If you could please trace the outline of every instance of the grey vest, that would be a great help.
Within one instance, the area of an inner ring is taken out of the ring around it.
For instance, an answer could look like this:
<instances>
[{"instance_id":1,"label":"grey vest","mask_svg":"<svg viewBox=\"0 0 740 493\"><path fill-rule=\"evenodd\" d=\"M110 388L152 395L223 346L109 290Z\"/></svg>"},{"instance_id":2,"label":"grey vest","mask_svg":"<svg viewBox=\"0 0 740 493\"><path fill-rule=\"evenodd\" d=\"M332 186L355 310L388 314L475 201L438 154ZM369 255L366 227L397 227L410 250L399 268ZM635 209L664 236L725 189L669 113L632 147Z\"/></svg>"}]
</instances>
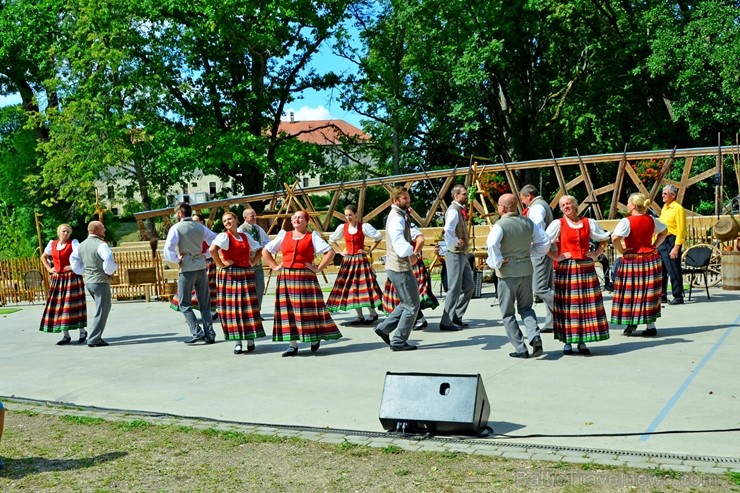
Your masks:
<instances>
[{"instance_id":1,"label":"grey vest","mask_svg":"<svg viewBox=\"0 0 740 493\"><path fill-rule=\"evenodd\" d=\"M453 209L458 213L458 221L455 230L455 234L459 239L463 239L465 243L463 247L452 246L448 246L448 251L454 253L467 253L468 249L468 229L463 213L462 215L463 206L454 200L450 206Z\"/></svg>"},{"instance_id":2,"label":"grey vest","mask_svg":"<svg viewBox=\"0 0 740 493\"><path fill-rule=\"evenodd\" d=\"M78 250L78 254L84 265L85 269L83 280L86 284L101 283L110 283L109 276L103 271L103 260L97 253L98 247L103 243L102 239L96 236L90 236L79 245Z\"/></svg>"},{"instance_id":3,"label":"grey vest","mask_svg":"<svg viewBox=\"0 0 740 493\"><path fill-rule=\"evenodd\" d=\"M534 223L528 218L523 216L518 213L507 213L496 223L503 229L503 237L501 243L501 253L503 258L509 260L499 268L499 277L521 277L533 274L533 270L532 263L530 259L531 243L533 239Z\"/></svg>"},{"instance_id":4,"label":"grey vest","mask_svg":"<svg viewBox=\"0 0 740 493\"><path fill-rule=\"evenodd\" d=\"M541 196L537 196L531 203L530 206L537 204L543 207L545 211L545 215L544 224L543 230L545 230L553 220L553 215L552 210L549 204Z\"/></svg>"},{"instance_id":5,"label":"grey vest","mask_svg":"<svg viewBox=\"0 0 740 493\"><path fill-rule=\"evenodd\" d=\"M188 272L206 269L205 258L202 252L202 244L205 238L205 231L202 225L194 221L190 218L184 218L174 226L179 236L179 241L177 245L178 252L182 256L182 260L180 264L180 272Z\"/></svg>"},{"instance_id":6,"label":"grey vest","mask_svg":"<svg viewBox=\"0 0 740 493\"><path fill-rule=\"evenodd\" d=\"M410 224L405 214L397 206L392 206L386 222L386 254L385 269L397 272L401 272L411 270L411 265L407 257L403 258L400 258L393 247L392 241L388 232L387 225L391 218L400 217L404 222L404 238L411 244Z\"/></svg>"}]
</instances>

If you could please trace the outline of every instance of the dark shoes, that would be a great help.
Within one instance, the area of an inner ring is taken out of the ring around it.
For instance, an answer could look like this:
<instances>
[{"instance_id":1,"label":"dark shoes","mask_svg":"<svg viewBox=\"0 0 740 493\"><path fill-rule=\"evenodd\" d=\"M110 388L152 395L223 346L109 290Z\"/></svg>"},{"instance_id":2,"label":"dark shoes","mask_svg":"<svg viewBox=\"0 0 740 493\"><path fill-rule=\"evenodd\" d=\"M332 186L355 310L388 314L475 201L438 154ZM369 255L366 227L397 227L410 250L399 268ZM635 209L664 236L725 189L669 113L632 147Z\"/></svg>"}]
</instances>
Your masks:
<instances>
[{"instance_id":1,"label":"dark shoes","mask_svg":"<svg viewBox=\"0 0 740 493\"><path fill-rule=\"evenodd\" d=\"M311 352L317 352L320 347L320 341L315 342L311 343L310 348Z\"/></svg>"},{"instance_id":2,"label":"dark shoes","mask_svg":"<svg viewBox=\"0 0 740 493\"><path fill-rule=\"evenodd\" d=\"M383 332L379 329L375 327L374 331L386 344L390 346L390 339L389 335Z\"/></svg>"},{"instance_id":3,"label":"dark shoes","mask_svg":"<svg viewBox=\"0 0 740 493\"><path fill-rule=\"evenodd\" d=\"M85 330L81 330L80 333L78 341L78 344L84 344L87 340L88 334Z\"/></svg>"},{"instance_id":4,"label":"dark shoes","mask_svg":"<svg viewBox=\"0 0 740 493\"><path fill-rule=\"evenodd\" d=\"M282 353L282 357L291 357L296 356L298 352L298 348L297 347L289 346L289 347L286 351Z\"/></svg>"},{"instance_id":5,"label":"dark shoes","mask_svg":"<svg viewBox=\"0 0 740 493\"><path fill-rule=\"evenodd\" d=\"M357 318L347 323L346 325L351 326L355 326L366 325L369 321L363 318Z\"/></svg>"},{"instance_id":6,"label":"dark shoes","mask_svg":"<svg viewBox=\"0 0 740 493\"><path fill-rule=\"evenodd\" d=\"M566 344L564 347L563 352L564 355L573 355L574 353L571 345L570 344Z\"/></svg>"},{"instance_id":7,"label":"dark shoes","mask_svg":"<svg viewBox=\"0 0 740 493\"><path fill-rule=\"evenodd\" d=\"M540 328L540 333L552 333L554 332L554 328L542 328L541 330Z\"/></svg>"},{"instance_id":8,"label":"dark shoes","mask_svg":"<svg viewBox=\"0 0 740 493\"><path fill-rule=\"evenodd\" d=\"M99 342L92 344L88 344L88 347L102 347L109 346L109 344L105 341L101 339Z\"/></svg>"},{"instance_id":9,"label":"dark shoes","mask_svg":"<svg viewBox=\"0 0 740 493\"><path fill-rule=\"evenodd\" d=\"M623 335L626 336L632 336L634 332L637 328L637 325L628 325L623 332Z\"/></svg>"},{"instance_id":10,"label":"dark shoes","mask_svg":"<svg viewBox=\"0 0 740 493\"><path fill-rule=\"evenodd\" d=\"M662 296L661 299L661 303L668 303L668 301L669 301L667 296Z\"/></svg>"},{"instance_id":11,"label":"dark shoes","mask_svg":"<svg viewBox=\"0 0 740 493\"><path fill-rule=\"evenodd\" d=\"M250 344L247 345L247 352L251 352L255 351L256 347L256 346L253 342L250 346Z\"/></svg>"},{"instance_id":12,"label":"dark shoes","mask_svg":"<svg viewBox=\"0 0 740 493\"><path fill-rule=\"evenodd\" d=\"M64 336L63 338L56 343L56 345L60 346L69 344L71 342L71 338L67 336Z\"/></svg>"},{"instance_id":13,"label":"dark shoes","mask_svg":"<svg viewBox=\"0 0 740 493\"><path fill-rule=\"evenodd\" d=\"M417 346L412 345L407 343L405 343L401 345L390 345L390 349L393 351L412 351L417 349Z\"/></svg>"},{"instance_id":14,"label":"dark shoes","mask_svg":"<svg viewBox=\"0 0 740 493\"><path fill-rule=\"evenodd\" d=\"M468 327L469 325L470 324L466 323L459 319L453 319L452 321L455 326L462 327Z\"/></svg>"},{"instance_id":15,"label":"dark shoes","mask_svg":"<svg viewBox=\"0 0 740 493\"><path fill-rule=\"evenodd\" d=\"M198 342L202 342L205 340L203 336L195 336L183 342L186 344L193 344Z\"/></svg>"},{"instance_id":16,"label":"dark shoes","mask_svg":"<svg viewBox=\"0 0 740 493\"><path fill-rule=\"evenodd\" d=\"M526 351L522 352L515 352L509 353L509 356L513 358L520 358L525 359L529 358L529 353Z\"/></svg>"},{"instance_id":17,"label":"dark shoes","mask_svg":"<svg viewBox=\"0 0 740 493\"><path fill-rule=\"evenodd\" d=\"M428 327L428 323L426 319L422 319L422 320L416 322L414 326L413 330L421 330Z\"/></svg>"},{"instance_id":18,"label":"dark shoes","mask_svg":"<svg viewBox=\"0 0 740 493\"><path fill-rule=\"evenodd\" d=\"M367 325L371 325L375 323L379 319L379 315L375 315L368 318L364 319L365 324Z\"/></svg>"},{"instance_id":19,"label":"dark shoes","mask_svg":"<svg viewBox=\"0 0 740 493\"><path fill-rule=\"evenodd\" d=\"M653 337L657 336L657 329L655 328L650 328L641 332L640 335L642 337Z\"/></svg>"},{"instance_id":20,"label":"dark shoes","mask_svg":"<svg viewBox=\"0 0 740 493\"><path fill-rule=\"evenodd\" d=\"M458 331L462 330L462 328L454 325L448 326L440 324L439 326L439 330L442 331Z\"/></svg>"},{"instance_id":21,"label":"dark shoes","mask_svg":"<svg viewBox=\"0 0 740 493\"><path fill-rule=\"evenodd\" d=\"M580 353L587 356L591 354L590 350L586 345L581 343L580 345L579 343L577 348L579 352Z\"/></svg>"},{"instance_id":22,"label":"dark shoes","mask_svg":"<svg viewBox=\"0 0 740 493\"><path fill-rule=\"evenodd\" d=\"M234 352L234 354L238 355L242 353L242 346L243 345L239 344L237 345L236 345L233 352Z\"/></svg>"},{"instance_id":23,"label":"dark shoes","mask_svg":"<svg viewBox=\"0 0 740 493\"><path fill-rule=\"evenodd\" d=\"M667 303L670 305L677 305L684 304L684 299L682 298L674 298L669 302Z\"/></svg>"},{"instance_id":24,"label":"dark shoes","mask_svg":"<svg viewBox=\"0 0 740 493\"><path fill-rule=\"evenodd\" d=\"M543 346L541 337L537 336L531 341L531 345L533 349L532 353L532 357L538 357L542 355L543 353Z\"/></svg>"}]
</instances>

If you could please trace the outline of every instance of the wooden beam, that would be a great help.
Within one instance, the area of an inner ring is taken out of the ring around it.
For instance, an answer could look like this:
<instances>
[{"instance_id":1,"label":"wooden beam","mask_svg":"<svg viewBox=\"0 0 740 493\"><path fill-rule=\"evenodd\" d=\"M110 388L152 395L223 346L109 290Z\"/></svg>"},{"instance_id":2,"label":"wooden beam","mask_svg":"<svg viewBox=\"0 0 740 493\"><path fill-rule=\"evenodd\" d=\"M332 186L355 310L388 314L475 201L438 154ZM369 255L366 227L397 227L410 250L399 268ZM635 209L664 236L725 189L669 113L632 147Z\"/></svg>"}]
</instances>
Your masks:
<instances>
[{"instance_id":1,"label":"wooden beam","mask_svg":"<svg viewBox=\"0 0 740 493\"><path fill-rule=\"evenodd\" d=\"M627 145L625 144L623 155L618 165L617 174L615 182L615 187L612 196L609 214L609 219L615 219L617 214L617 210L620 196L624 180L625 172L625 167L630 166L629 162L627 159Z\"/></svg>"}]
</instances>

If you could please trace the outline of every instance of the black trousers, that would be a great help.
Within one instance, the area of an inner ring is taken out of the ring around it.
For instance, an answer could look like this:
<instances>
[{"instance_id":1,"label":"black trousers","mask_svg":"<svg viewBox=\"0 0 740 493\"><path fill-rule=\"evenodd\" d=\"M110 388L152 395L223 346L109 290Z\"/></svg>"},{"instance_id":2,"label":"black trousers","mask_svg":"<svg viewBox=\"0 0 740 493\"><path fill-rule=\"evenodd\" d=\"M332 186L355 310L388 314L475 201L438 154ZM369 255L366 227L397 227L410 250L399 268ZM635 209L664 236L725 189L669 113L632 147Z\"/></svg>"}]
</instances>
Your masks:
<instances>
[{"instance_id":1,"label":"black trousers","mask_svg":"<svg viewBox=\"0 0 740 493\"><path fill-rule=\"evenodd\" d=\"M668 235L663 243L659 246L658 251L661 257L662 263L662 271L663 277L662 281L663 289L663 297L667 296L667 291L668 280L669 278L672 286L672 295L674 299L683 299L684 295L684 289L683 285L681 261L682 249L680 249L676 259L670 258L670 252L674 247L676 239L676 235Z\"/></svg>"}]
</instances>

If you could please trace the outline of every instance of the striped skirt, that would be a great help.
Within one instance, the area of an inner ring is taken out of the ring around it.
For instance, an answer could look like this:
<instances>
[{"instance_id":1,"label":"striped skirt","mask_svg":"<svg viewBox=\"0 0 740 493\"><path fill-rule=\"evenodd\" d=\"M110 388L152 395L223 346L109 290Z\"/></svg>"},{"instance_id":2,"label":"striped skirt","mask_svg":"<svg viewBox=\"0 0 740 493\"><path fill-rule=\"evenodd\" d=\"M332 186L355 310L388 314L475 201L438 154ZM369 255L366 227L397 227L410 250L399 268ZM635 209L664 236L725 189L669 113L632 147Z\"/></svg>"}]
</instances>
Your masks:
<instances>
[{"instance_id":1,"label":"striped skirt","mask_svg":"<svg viewBox=\"0 0 740 493\"><path fill-rule=\"evenodd\" d=\"M215 311L217 306L218 294L216 278L216 264L211 258L206 260L207 275L210 294L211 312ZM179 301L176 294L171 298L170 308L176 311L179 311ZM191 305L193 309L200 310L197 299L195 290L193 290L191 296Z\"/></svg>"},{"instance_id":2,"label":"striped skirt","mask_svg":"<svg viewBox=\"0 0 740 493\"><path fill-rule=\"evenodd\" d=\"M567 260L559 263L555 271L553 322L555 339L567 344L586 343L609 339L609 324L605 312L600 284L592 260Z\"/></svg>"},{"instance_id":3,"label":"striped skirt","mask_svg":"<svg viewBox=\"0 0 740 493\"><path fill-rule=\"evenodd\" d=\"M222 329L226 340L253 340L258 338L265 337L256 291L254 271L244 267L232 266L218 271L216 280L218 301L217 306Z\"/></svg>"},{"instance_id":4,"label":"striped skirt","mask_svg":"<svg viewBox=\"0 0 740 493\"><path fill-rule=\"evenodd\" d=\"M326 306L329 312L344 311L357 308L370 307L376 308L381 305L382 294L374 271L365 253L344 256L332 290L326 302Z\"/></svg>"},{"instance_id":5,"label":"striped skirt","mask_svg":"<svg viewBox=\"0 0 740 493\"><path fill-rule=\"evenodd\" d=\"M648 324L656 321L661 315L662 275L662 266L659 254L655 251L649 253L631 254L624 254L617 272L611 314L611 322L618 325L631 325Z\"/></svg>"},{"instance_id":6,"label":"striped skirt","mask_svg":"<svg viewBox=\"0 0 740 493\"><path fill-rule=\"evenodd\" d=\"M87 313L83 278L71 271L52 275L49 294L41 321L39 330L43 332L56 333L68 330L84 329L87 325Z\"/></svg>"},{"instance_id":7,"label":"striped skirt","mask_svg":"<svg viewBox=\"0 0 740 493\"><path fill-rule=\"evenodd\" d=\"M417 279L420 298L420 309L434 309L439 306L439 302L433 292L431 278L430 274L423 261L420 261L412 266L414 277ZM400 300L393 284L387 279L385 285L385 289L383 293L382 304L384 312L390 314L400 302Z\"/></svg>"},{"instance_id":8,"label":"striped skirt","mask_svg":"<svg viewBox=\"0 0 740 493\"><path fill-rule=\"evenodd\" d=\"M274 316L273 341L290 341L315 342L325 339L340 339L342 335L328 312L316 275L308 269L291 269L283 267L279 272L277 280Z\"/></svg>"}]
</instances>

